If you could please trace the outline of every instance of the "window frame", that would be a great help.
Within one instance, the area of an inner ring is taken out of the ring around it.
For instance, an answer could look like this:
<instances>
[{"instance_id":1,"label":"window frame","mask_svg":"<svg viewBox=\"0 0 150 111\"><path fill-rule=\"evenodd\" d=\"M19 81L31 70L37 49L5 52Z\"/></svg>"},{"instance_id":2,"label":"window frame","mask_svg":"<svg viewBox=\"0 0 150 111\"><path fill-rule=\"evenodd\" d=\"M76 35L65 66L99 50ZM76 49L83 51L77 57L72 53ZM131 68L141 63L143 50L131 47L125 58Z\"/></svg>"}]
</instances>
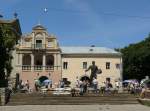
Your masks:
<instances>
[{"instance_id":1,"label":"window frame","mask_svg":"<svg viewBox=\"0 0 150 111\"><path fill-rule=\"evenodd\" d=\"M87 62L83 62L82 64L82 68L85 69L87 69Z\"/></svg>"},{"instance_id":2,"label":"window frame","mask_svg":"<svg viewBox=\"0 0 150 111\"><path fill-rule=\"evenodd\" d=\"M67 70L68 68L68 62L63 62L63 69Z\"/></svg>"},{"instance_id":3,"label":"window frame","mask_svg":"<svg viewBox=\"0 0 150 111\"><path fill-rule=\"evenodd\" d=\"M110 62L106 62L106 69L110 69Z\"/></svg>"}]
</instances>

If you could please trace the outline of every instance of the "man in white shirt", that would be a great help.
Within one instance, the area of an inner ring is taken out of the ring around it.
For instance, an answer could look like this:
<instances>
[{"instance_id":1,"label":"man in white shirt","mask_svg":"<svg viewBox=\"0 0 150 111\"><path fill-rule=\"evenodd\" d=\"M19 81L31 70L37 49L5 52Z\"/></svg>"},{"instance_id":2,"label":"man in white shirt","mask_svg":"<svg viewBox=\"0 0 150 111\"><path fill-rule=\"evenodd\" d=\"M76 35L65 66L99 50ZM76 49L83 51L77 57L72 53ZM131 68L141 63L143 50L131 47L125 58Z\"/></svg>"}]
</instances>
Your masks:
<instances>
[{"instance_id":1,"label":"man in white shirt","mask_svg":"<svg viewBox=\"0 0 150 111\"><path fill-rule=\"evenodd\" d=\"M97 90L98 82L95 76L93 79L93 85L95 93L97 93Z\"/></svg>"}]
</instances>

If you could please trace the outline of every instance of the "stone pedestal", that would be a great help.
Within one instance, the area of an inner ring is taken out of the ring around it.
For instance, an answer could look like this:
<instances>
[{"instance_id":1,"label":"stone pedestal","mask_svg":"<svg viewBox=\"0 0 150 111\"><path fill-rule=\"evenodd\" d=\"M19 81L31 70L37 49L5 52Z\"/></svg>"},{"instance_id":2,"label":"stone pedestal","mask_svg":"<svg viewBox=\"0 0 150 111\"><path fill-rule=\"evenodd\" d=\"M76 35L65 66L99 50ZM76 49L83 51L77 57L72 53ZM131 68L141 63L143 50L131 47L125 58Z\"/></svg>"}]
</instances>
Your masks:
<instances>
[{"instance_id":1,"label":"stone pedestal","mask_svg":"<svg viewBox=\"0 0 150 111\"><path fill-rule=\"evenodd\" d=\"M5 105L5 88L0 88L0 95L1 101L1 105Z\"/></svg>"}]
</instances>

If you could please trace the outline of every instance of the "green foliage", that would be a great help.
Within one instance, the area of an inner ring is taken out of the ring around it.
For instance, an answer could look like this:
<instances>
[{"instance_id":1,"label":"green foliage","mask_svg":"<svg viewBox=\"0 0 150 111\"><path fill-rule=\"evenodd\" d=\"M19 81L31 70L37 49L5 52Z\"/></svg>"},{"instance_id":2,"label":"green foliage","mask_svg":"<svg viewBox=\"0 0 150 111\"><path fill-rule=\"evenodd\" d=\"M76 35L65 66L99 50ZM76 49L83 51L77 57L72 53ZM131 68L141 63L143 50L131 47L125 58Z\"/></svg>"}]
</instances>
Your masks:
<instances>
[{"instance_id":1,"label":"green foliage","mask_svg":"<svg viewBox=\"0 0 150 111\"><path fill-rule=\"evenodd\" d=\"M123 55L123 75L124 79L135 79L135 78L140 80L146 76L150 76L150 34L146 39L136 44L130 44L129 46L122 49L121 50L121 51Z\"/></svg>"},{"instance_id":2,"label":"green foliage","mask_svg":"<svg viewBox=\"0 0 150 111\"><path fill-rule=\"evenodd\" d=\"M0 77L1 81L3 79L7 79L5 78L9 77L10 74L12 69L11 63L12 57L11 53L15 44L16 40L16 38L15 34L12 30L12 26L7 24L4 24L0 25Z\"/></svg>"}]
</instances>

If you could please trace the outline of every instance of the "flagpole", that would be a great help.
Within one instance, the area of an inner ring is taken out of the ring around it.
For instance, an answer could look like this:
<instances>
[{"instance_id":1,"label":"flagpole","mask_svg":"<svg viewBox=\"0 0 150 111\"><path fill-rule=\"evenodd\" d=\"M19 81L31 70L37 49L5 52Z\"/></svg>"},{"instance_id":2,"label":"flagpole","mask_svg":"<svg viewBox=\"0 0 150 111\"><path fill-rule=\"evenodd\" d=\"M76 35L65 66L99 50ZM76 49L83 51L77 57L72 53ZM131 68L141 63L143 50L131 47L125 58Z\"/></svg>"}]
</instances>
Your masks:
<instances>
[{"instance_id":1,"label":"flagpole","mask_svg":"<svg viewBox=\"0 0 150 111\"><path fill-rule=\"evenodd\" d=\"M42 7L42 12L39 14L38 25L41 25L42 17L48 12L48 8L44 8L44 10ZM44 13L43 14L43 12L44 12Z\"/></svg>"}]
</instances>

